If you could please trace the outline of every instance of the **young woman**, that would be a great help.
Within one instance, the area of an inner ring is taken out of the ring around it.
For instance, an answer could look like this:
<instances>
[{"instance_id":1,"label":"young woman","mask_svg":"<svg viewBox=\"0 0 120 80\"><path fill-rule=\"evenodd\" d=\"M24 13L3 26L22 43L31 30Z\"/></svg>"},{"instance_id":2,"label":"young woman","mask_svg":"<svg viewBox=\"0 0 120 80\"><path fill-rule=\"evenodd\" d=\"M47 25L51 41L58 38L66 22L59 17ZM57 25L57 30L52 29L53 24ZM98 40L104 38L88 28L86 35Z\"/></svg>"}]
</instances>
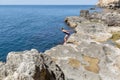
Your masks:
<instances>
[{"instance_id":1,"label":"young woman","mask_svg":"<svg viewBox=\"0 0 120 80\"><path fill-rule=\"evenodd\" d=\"M61 28L61 30L64 34L65 32L64 43L66 43L68 38L69 38L70 34L70 32L69 31L64 29L65 28Z\"/></svg>"}]
</instances>

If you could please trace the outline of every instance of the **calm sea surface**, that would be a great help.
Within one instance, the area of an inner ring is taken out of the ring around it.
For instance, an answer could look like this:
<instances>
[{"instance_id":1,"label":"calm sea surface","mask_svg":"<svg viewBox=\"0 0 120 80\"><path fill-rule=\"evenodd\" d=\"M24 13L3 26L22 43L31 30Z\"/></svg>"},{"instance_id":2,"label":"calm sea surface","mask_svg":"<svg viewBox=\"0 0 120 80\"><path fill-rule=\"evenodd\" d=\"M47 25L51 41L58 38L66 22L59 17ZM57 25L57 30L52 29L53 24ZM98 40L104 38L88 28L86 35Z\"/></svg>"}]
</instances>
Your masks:
<instances>
[{"instance_id":1,"label":"calm sea surface","mask_svg":"<svg viewBox=\"0 0 120 80\"><path fill-rule=\"evenodd\" d=\"M29 50L33 48L39 50L40 52L44 52L44 51L53 47L63 42L64 35L60 30L61 26L65 27L66 29L70 29L64 22L65 17L70 16L77 16L81 15L79 13L81 9L88 9L96 6L72 6L74 5L70 6L70 5L68 6L0 6L0 61L5 61L8 52L14 51L18 51ZM100 11L100 9L96 9L99 11Z\"/></svg>"}]
</instances>

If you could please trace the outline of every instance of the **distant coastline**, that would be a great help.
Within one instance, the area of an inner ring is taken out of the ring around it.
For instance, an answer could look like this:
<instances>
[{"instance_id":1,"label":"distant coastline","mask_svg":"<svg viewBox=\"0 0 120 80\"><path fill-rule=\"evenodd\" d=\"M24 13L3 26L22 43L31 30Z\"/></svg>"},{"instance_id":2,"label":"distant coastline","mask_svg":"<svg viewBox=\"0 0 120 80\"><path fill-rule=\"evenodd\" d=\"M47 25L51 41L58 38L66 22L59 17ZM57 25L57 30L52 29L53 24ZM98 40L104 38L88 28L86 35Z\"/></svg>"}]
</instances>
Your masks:
<instances>
[{"instance_id":1,"label":"distant coastline","mask_svg":"<svg viewBox=\"0 0 120 80\"><path fill-rule=\"evenodd\" d=\"M51 4L51 5L44 4L46 5L42 4L44 5L19 5L21 4L15 5L11 4L9 5L5 5L4 4L0 5L1 6L87 6L85 5L76 5L70 4L72 5L68 4L70 5L63 4L59 5L52 4L54 5ZM86 5L89 6L98 6L96 5Z\"/></svg>"}]
</instances>

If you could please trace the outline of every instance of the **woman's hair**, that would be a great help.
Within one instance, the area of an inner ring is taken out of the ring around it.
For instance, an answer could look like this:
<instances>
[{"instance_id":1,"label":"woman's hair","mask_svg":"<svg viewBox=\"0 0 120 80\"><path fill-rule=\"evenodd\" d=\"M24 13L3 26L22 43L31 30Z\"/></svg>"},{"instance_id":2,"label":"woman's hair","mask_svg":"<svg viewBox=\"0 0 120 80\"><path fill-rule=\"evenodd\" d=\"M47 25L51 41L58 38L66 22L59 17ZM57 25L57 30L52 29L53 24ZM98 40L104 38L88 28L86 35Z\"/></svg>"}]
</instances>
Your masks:
<instances>
[{"instance_id":1,"label":"woman's hair","mask_svg":"<svg viewBox=\"0 0 120 80\"><path fill-rule=\"evenodd\" d=\"M65 29L63 28L62 26L61 30Z\"/></svg>"}]
</instances>

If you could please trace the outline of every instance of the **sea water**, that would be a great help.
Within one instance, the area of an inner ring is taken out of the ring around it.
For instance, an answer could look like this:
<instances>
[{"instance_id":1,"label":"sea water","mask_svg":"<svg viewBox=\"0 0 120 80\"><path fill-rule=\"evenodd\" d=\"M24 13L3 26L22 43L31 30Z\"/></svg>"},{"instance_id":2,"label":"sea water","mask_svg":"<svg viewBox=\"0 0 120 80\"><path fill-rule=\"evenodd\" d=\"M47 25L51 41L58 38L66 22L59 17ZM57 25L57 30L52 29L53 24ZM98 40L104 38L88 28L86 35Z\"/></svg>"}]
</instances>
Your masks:
<instances>
[{"instance_id":1,"label":"sea water","mask_svg":"<svg viewBox=\"0 0 120 80\"><path fill-rule=\"evenodd\" d=\"M59 6L55 5L54 6L48 5L41 6L35 5L37 6L32 5L26 6L28 5L17 5L19 6L11 5L3 5L5 6L0 6L0 61L5 61L6 59L7 54L12 51L21 51L33 49L33 48L39 50L37 51L43 52L59 44L62 44L63 42L64 34L60 31L61 27L63 27L66 29L72 29L68 27L64 21L64 19L68 16L79 16L80 14L80 10L87 9L85 10L89 10L91 7L95 7L96 6L86 5L87 6L79 5L63 5ZM97 10L99 11L100 9L98 8Z\"/></svg>"}]
</instances>

